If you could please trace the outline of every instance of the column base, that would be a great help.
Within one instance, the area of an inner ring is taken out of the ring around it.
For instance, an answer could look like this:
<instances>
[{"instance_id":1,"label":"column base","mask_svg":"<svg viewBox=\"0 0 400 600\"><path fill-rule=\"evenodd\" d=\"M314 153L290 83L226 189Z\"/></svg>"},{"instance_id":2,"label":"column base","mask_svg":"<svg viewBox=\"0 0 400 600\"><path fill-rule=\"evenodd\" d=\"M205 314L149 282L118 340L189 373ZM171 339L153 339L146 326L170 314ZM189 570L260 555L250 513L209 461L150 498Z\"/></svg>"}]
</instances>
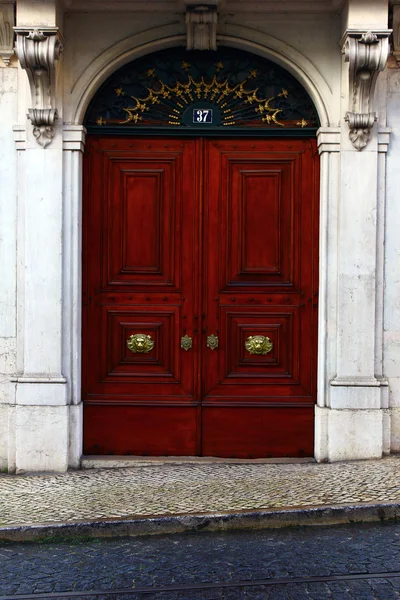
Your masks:
<instances>
[{"instance_id":1,"label":"column base","mask_svg":"<svg viewBox=\"0 0 400 600\"><path fill-rule=\"evenodd\" d=\"M39 471L65 472L69 468L79 468L82 451L82 404L62 406L0 404L0 471L12 472Z\"/></svg>"},{"instance_id":2,"label":"column base","mask_svg":"<svg viewBox=\"0 0 400 600\"><path fill-rule=\"evenodd\" d=\"M374 459L381 458L384 452L384 411L380 409L342 409L322 408L317 406L315 410L315 457L318 462L332 462L348 460Z\"/></svg>"},{"instance_id":3,"label":"column base","mask_svg":"<svg viewBox=\"0 0 400 600\"><path fill-rule=\"evenodd\" d=\"M80 468L83 446L83 404L81 403L77 405L69 405L69 410L69 468L77 469Z\"/></svg>"},{"instance_id":4,"label":"column base","mask_svg":"<svg viewBox=\"0 0 400 600\"><path fill-rule=\"evenodd\" d=\"M65 472L68 468L69 426L69 406L38 406L16 405L15 410L15 460L16 472L27 471L50 471Z\"/></svg>"},{"instance_id":5,"label":"column base","mask_svg":"<svg viewBox=\"0 0 400 600\"><path fill-rule=\"evenodd\" d=\"M9 416L10 404L0 404L0 472L8 470L8 448L9 444L8 435L9 428L8 424Z\"/></svg>"},{"instance_id":6,"label":"column base","mask_svg":"<svg viewBox=\"0 0 400 600\"><path fill-rule=\"evenodd\" d=\"M400 453L400 407L393 407L390 409L391 423L391 452L396 453Z\"/></svg>"}]
</instances>

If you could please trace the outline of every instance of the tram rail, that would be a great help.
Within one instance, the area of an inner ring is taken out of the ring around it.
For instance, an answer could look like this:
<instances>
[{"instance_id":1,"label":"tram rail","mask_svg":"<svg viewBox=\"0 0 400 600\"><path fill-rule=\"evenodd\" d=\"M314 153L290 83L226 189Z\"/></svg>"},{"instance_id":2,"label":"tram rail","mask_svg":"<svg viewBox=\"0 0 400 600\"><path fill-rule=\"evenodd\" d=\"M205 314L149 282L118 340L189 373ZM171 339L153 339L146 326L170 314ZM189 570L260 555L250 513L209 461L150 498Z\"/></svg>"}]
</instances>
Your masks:
<instances>
[{"instance_id":1,"label":"tram rail","mask_svg":"<svg viewBox=\"0 0 400 600\"><path fill-rule=\"evenodd\" d=\"M301 577L273 578L257 580L245 580L183 584L175 584L152 587L142 586L138 587L94 590L68 591L6 595L0 595L0 600L50 600L83 598L91 600L120 598L126 600L130 598L134 599L142 596L149 600L155 599L159 597L168 600L170 594L176 600L189 600L194 599L193 593L197 594L202 592L213 591L219 595L207 596L207 600L223 600L228 592L234 590L240 592L240 596L235 596L236 600L247 599L246 590L258 591L267 590L274 586L287 586L293 584L306 584L378 579L388 580L400 577L400 571L391 571L389 572L359 573L348 573L319 576Z\"/></svg>"}]
</instances>

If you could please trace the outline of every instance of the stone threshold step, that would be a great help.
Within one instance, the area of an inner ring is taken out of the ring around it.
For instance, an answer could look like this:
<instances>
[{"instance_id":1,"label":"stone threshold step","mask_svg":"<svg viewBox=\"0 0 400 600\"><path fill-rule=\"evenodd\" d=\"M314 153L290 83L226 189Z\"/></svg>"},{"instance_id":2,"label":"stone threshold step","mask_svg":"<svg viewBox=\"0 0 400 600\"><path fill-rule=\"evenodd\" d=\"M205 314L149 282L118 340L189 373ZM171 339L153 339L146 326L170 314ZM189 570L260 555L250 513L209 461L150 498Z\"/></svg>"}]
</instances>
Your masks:
<instances>
[{"instance_id":1,"label":"stone threshold step","mask_svg":"<svg viewBox=\"0 0 400 600\"><path fill-rule=\"evenodd\" d=\"M399 521L400 515L400 504L392 502L384 503L366 503L345 505L290 507L266 510L251 510L239 512L162 515L147 516L130 518L117 518L76 521L37 523L18 525L0 526L0 542L15 542L38 541L49 542L137 536L148 535L162 535L198 531L221 531L251 529L273 529L289 527L349 524L349 523Z\"/></svg>"},{"instance_id":2,"label":"stone threshold step","mask_svg":"<svg viewBox=\"0 0 400 600\"><path fill-rule=\"evenodd\" d=\"M304 464L317 462L312 457L300 458L293 457L277 458L242 459L232 458L206 457L195 457L191 456L185 457L178 456L160 457L126 456L82 456L81 461L81 469L87 469L126 468L161 465L177 465L230 464L236 464L240 465L247 464Z\"/></svg>"}]
</instances>

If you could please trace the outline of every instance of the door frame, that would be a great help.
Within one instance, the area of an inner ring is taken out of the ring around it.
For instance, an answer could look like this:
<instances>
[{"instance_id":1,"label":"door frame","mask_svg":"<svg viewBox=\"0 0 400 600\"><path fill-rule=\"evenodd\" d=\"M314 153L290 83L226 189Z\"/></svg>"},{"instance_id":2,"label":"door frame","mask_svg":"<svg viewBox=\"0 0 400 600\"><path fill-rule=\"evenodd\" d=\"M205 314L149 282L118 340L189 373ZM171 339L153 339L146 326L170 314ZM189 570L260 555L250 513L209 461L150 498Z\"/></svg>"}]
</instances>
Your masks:
<instances>
[{"instance_id":1,"label":"door frame","mask_svg":"<svg viewBox=\"0 0 400 600\"><path fill-rule=\"evenodd\" d=\"M227 135L219 135L215 131L212 136L207 136L207 142L203 141L204 137L201 132L192 129L192 135L178 136L173 133L163 133L156 138L156 142L162 146L164 142L170 140L175 143L184 139L195 144L194 149L194 156L200 166L198 175L204 172L204 149L208 141L213 141L221 143L225 140L228 141L233 138L240 144L240 140L246 139L247 142L264 141L268 140L267 145L262 152L271 152L271 156L279 157L279 154L285 151L291 153L292 144L295 144L293 152L299 156L298 159L302 165L301 153L306 151L307 161L307 165L306 169L307 179L310 178L310 188L301 195L302 202L307 202L309 197L311 206L310 211L310 217L312 220L312 232L311 249L312 266L311 270L312 278L311 289L306 293L312 295L311 290L318 298L318 267L319 263L318 248L319 221L317 196L319 189L319 158L316 151L316 143L311 135L303 135L301 140L295 142L285 136L240 136L239 139L231 132ZM92 168L93 159L97 165L97 160L98 152L102 151L96 148L99 143L103 146L117 149L116 142L123 139L122 147L126 150L121 150L122 154L126 153L129 148L127 144L131 141L145 138L143 143L147 144L147 138L143 134L140 136L122 134L118 136L114 134L110 140L110 144L107 145L107 139L111 136L103 136L96 132L90 145L90 152L86 154L85 167L87 169ZM311 310L312 338L310 345L311 355L310 359L311 371L311 395L313 402L309 404L310 408L316 404L316 384L317 376L316 369L318 362L318 348L317 344L318 328L318 316L315 312L316 303L308 304L311 298L308 298L307 307ZM200 424L202 420L201 414L203 406L203 400L198 397L196 436L196 455L201 456L201 443L200 439L202 428ZM199 261L200 273L204 274L201 266L205 260L203 242L203 237L200 233L205 225L202 219L197 225L200 242L199 247L200 256ZM82 320L82 329L84 334L81 347L82 357L87 360L88 356L88 348L84 346L88 344L88 324ZM89 171L85 179L85 188L84 192L85 202L88 203L92 194L90 191L94 174ZM87 240L83 246L83 259L82 264L83 270L87 275L87 269L83 265L88 265L87 251ZM88 218L87 205L86 203L85 218L83 224L83 230L84 234L89 235L88 230L89 223ZM200 198L201 194L200 191L202 184L198 176L196 176L195 190L196 190L195 196ZM87 415L96 409L96 402L91 409L91 402L86 407L85 414ZM203 363L204 357L201 344L198 358L200 366ZM197 389L198 381L198 376L203 379L204 374L199 367L199 375L194 374ZM290 396L279 406L282 410L289 400ZM93 420L89 429L92 433L88 435L93 438ZM278 143L278 147L273 150L270 143ZM83 293L92 294L91 289L86 290L86 286ZM204 211L200 205L198 209L204 217ZM271 410L277 408L273 402L270 406ZM303 269L303 275L306 262L302 259ZM87 300L83 297L83 306L87 304ZM88 317L88 313L86 310L82 315ZM204 311L206 307L203 306L200 312ZM85 367L85 374L87 378L88 373ZM305 455L309 456L310 448ZM304 288L300 287L303 291L301 295L304 295ZM201 204L206 200L201 198ZM212 405L207 405L209 411ZM86 449L88 443L86 436ZM304 204L299 204L298 209ZM264 295L269 293L264 290ZM298 302L303 302L299 297ZM291 409L295 407L291 403ZM281 290L279 294L285 293ZM299 410L304 407L300 405ZM311 426L311 421L307 426ZM300 303L299 308L303 305ZM203 293L202 300L204 301ZM137 407L142 405L138 404Z\"/></svg>"},{"instance_id":2,"label":"door frame","mask_svg":"<svg viewBox=\"0 0 400 600\"><path fill-rule=\"evenodd\" d=\"M79 466L83 447L82 427L81 374L82 353L81 348L82 260L82 200L83 154L85 146L86 130L83 123L87 106L99 87L114 70L138 57L148 53L182 44L185 39L176 26L162 26L157 29L159 36L155 36L153 31L129 37L103 52L82 74L76 83L65 105L65 124L63 128L64 172L63 187L64 209L63 238L63 283L64 287L62 344L64 372L68 382L70 411L70 448L68 462L70 466ZM317 406L323 408L327 403L330 376L334 374L336 361L335 333L337 324L336 301L337 290L336 264L337 232L331 231L328 238L328 220L335 217L339 198L340 154L340 128L329 124L337 122L336 114L330 112L334 96L322 76L307 57L271 36L243 27L240 36L228 26L226 35L218 36L219 43L249 51L276 62L293 74L306 89L313 101L319 115L321 126L316 135L320 159L319 284L317 395ZM315 422L315 456L325 454L326 442L326 426L324 418L317 412ZM327 329L328 317L330 322L330 338Z\"/></svg>"}]
</instances>

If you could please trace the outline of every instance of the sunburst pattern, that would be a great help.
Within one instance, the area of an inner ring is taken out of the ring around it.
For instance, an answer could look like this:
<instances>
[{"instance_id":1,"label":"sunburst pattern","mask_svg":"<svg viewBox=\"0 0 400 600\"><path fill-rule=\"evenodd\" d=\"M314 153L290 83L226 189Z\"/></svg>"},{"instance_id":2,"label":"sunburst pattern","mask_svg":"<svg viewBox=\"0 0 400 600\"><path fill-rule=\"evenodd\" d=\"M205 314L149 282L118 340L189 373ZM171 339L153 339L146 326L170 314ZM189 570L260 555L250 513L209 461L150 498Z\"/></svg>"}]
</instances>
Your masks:
<instances>
[{"instance_id":1,"label":"sunburst pattern","mask_svg":"<svg viewBox=\"0 0 400 600\"><path fill-rule=\"evenodd\" d=\"M258 96L258 89L246 89L249 83L248 78L236 86L230 86L228 79L218 82L216 74L210 83L206 82L203 77L196 82L189 74L187 83L176 82L175 86L171 87L160 80L157 81L157 88L148 88L147 96L140 98L131 95L134 105L122 108L128 117L119 124L137 123L145 118L145 113L151 110L151 105L159 105L158 110L161 116L163 112L168 113L168 123L180 126L185 109L201 100L219 107L221 111L221 124L225 126L239 125L244 122L249 123L255 120L284 127L284 123L279 121L278 116L283 110L270 105L276 97L266 99ZM287 90L283 89L277 96L286 98L288 94ZM121 96L119 88L116 93Z\"/></svg>"},{"instance_id":2,"label":"sunburst pattern","mask_svg":"<svg viewBox=\"0 0 400 600\"><path fill-rule=\"evenodd\" d=\"M193 120L193 109L213 109L212 127L282 128L286 127L304 129L318 126L318 117L309 97L293 77L274 64L244 52L231 49L222 49L216 53L190 53L177 48L137 60L114 74L104 85L91 104L85 122L88 126L95 125L105 127L123 126L144 127L200 127Z\"/></svg>"}]
</instances>

